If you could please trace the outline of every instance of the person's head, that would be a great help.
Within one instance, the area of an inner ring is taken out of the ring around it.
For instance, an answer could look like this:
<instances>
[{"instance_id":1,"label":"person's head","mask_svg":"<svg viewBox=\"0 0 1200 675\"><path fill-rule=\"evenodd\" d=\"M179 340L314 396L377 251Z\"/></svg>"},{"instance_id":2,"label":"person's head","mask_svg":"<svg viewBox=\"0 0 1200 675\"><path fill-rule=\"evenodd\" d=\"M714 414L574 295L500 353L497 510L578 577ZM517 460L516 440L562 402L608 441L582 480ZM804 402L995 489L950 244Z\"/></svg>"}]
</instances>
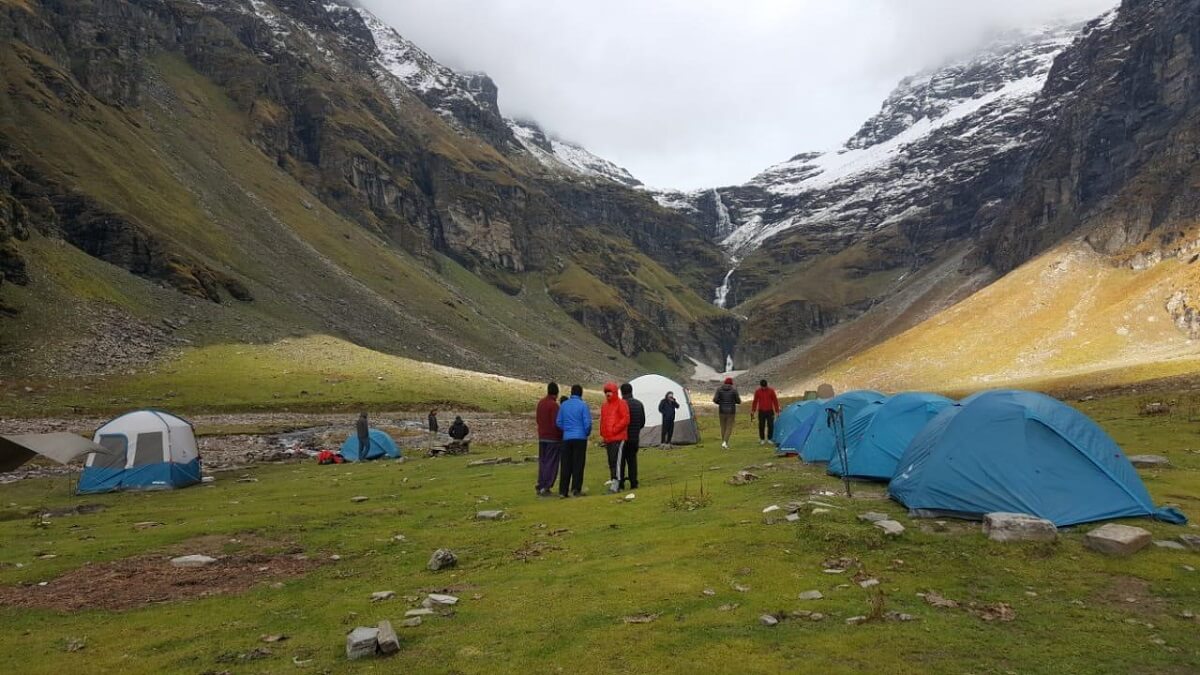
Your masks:
<instances>
[{"instance_id":1,"label":"person's head","mask_svg":"<svg viewBox=\"0 0 1200 675\"><path fill-rule=\"evenodd\" d=\"M456 416L455 419L455 423L463 423L463 420L461 416Z\"/></svg>"},{"instance_id":2,"label":"person's head","mask_svg":"<svg viewBox=\"0 0 1200 675\"><path fill-rule=\"evenodd\" d=\"M569 400L569 397L564 395L559 397L559 404L564 403Z\"/></svg>"},{"instance_id":3,"label":"person's head","mask_svg":"<svg viewBox=\"0 0 1200 675\"><path fill-rule=\"evenodd\" d=\"M762 379L761 381L760 379L760 387L765 388L768 386L768 382L766 379Z\"/></svg>"},{"instance_id":4,"label":"person's head","mask_svg":"<svg viewBox=\"0 0 1200 675\"><path fill-rule=\"evenodd\" d=\"M547 386L547 392L548 396L553 397L557 397L559 394L559 387L557 383L552 381Z\"/></svg>"},{"instance_id":5,"label":"person's head","mask_svg":"<svg viewBox=\"0 0 1200 675\"><path fill-rule=\"evenodd\" d=\"M437 409L432 409L429 414L431 415L429 416L434 416L436 417L438 412Z\"/></svg>"},{"instance_id":6,"label":"person's head","mask_svg":"<svg viewBox=\"0 0 1200 675\"><path fill-rule=\"evenodd\" d=\"M734 383L734 381L732 377L726 377L724 380L724 384L732 386Z\"/></svg>"},{"instance_id":7,"label":"person's head","mask_svg":"<svg viewBox=\"0 0 1200 675\"><path fill-rule=\"evenodd\" d=\"M618 389L616 384L612 382L609 382L604 385L603 390L606 400L614 400L617 396Z\"/></svg>"},{"instance_id":8,"label":"person's head","mask_svg":"<svg viewBox=\"0 0 1200 675\"><path fill-rule=\"evenodd\" d=\"M570 391L572 397L583 397L583 387L579 384L572 384Z\"/></svg>"},{"instance_id":9,"label":"person's head","mask_svg":"<svg viewBox=\"0 0 1200 675\"><path fill-rule=\"evenodd\" d=\"M620 391L623 398L632 398L633 394L633 389L631 383L623 383L620 387Z\"/></svg>"},{"instance_id":10,"label":"person's head","mask_svg":"<svg viewBox=\"0 0 1200 675\"><path fill-rule=\"evenodd\" d=\"M366 411L361 411L359 417L361 419L367 419L367 415L368 416Z\"/></svg>"},{"instance_id":11,"label":"person's head","mask_svg":"<svg viewBox=\"0 0 1200 675\"><path fill-rule=\"evenodd\" d=\"M665 398L672 400L675 398L673 392L669 391L665 393Z\"/></svg>"}]
</instances>

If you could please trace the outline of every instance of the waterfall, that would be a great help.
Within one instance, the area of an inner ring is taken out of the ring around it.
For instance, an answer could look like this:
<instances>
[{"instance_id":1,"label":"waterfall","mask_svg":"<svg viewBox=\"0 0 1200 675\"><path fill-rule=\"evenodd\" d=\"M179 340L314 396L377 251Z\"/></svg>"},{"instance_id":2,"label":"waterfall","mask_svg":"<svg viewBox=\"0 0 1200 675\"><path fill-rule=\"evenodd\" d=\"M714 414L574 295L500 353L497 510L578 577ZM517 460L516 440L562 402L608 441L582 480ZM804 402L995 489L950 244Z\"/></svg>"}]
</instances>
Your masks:
<instances>
[{"instance_id":1,"label":"waterfall","mask_svg":"<svg viewBox=\"0 0 1200 675\"><path fill-rule=\"evenodd\" d=\"M733 359L731 354L727 354L726 362L725 367L725 372L728 373L733 371L734 365Z\"/></svg>"},{"instance_id":2,"label":"waterfall","mask_svg":"<svg viewBox=\"0 0 1200 675\"><path fill-rule=\"evenodd\" d=\"M721 285L715 290L714 304L720 308L725 309L731 285L732 276L736 270L736 267L729 270L726 274Z\"/></svg>"},{"instance_id":3,"label":"waterfall","mask_svg":"<svg viewBox=\"0 0 1200 675\"><path fill-rule=\"evenodd\" d=\"M715 238L719 240L728 236L735 228L723 199L719 192L715 188L712 192L717 218L714 229Z\"/></svg>"}]
</instances>

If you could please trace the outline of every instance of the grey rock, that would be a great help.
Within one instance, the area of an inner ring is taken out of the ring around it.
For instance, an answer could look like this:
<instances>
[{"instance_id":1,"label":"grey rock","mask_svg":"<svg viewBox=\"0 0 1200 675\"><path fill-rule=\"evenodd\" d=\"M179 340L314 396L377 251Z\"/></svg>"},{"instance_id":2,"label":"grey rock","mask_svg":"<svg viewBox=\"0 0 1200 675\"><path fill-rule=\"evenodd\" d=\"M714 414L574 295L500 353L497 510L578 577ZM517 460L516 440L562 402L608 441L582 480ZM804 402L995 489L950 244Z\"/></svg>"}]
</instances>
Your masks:
<instances>
[{"instance_id":1,"label":"grey rock","mask_svg":"<svg viewBox=\"0 0 1200 675\"><path fill-rule=\"evenodd\" d=\"M504 510L485 510L477 512L476 516L476 520L499 520L504 518L505 514Z\"/></svg>"},{"instance_id":2,"label":"grey rock","mask_svg":"<svg viewBox=\"0 0 1200 675\"><path fill-rule=\"evenodd\" d=\"M1176 537L1179 542L1193 551L1200 551L1200 535L1182 534Z\"/></svg>"},{"instance_id":3,"label":"grey rock","mask_svg":"<svg viewBox=\"0 0 1200 675\"><path fill-rule=\"evenodd\" d=\"M1021 541L1052 542L1057 540L1058 534L1056 526L1050 521L1027 514L997 512L984 515L983 522L983 532L991 541L1004 542Z\"/></svg>"},{"instance_id":4,"label":"grey rock","mask_svg":"<svg viewBox=\"0 0 1200 675\"><path fill-rule=\"evenodd\" d=\"M405 613L405 616L410 618L415 617L431 616L435 614L434 610L427 608L420 608L409 610Z\"/></svg>"},{"instance_id":5,"label":"grey rock","mask_svg":"<svg viewBox=\"0 0 1200 675\"><path fill-rule=\"evenodd\" d=\"M870 578L859 582L859 586L865 589L874 587L880 584L879 580L874 578Z\"/></svg>"},{"instance_id":6,"label":"grey rock","mask_svg":"<svg viewBox=\"0 0 1200 675\"><path fill-rule=\"evenodd\" d=\"M498 463L498 458L486 458L483 459L472 461L467 464L468 468L475 467L490 466L494 465Z\"/></svg>"},{"instance_id":7,"label":"grey rock","mask_svg":"<svg viewBox=\"0 0 1200 675\"><path fill-rule=\"evenodd\" d=\"M459 598L450 595L438 594L429 594L422 603L423 607L431 609L444 606L452 606L458 604Z\"/></svg>"},{"instance_id":8,"label":"grey rock","mask_svg":"<svg viewBox=\"0 0 1200 675\"><path fill-rule=\"evenodd\" d=\"M402 621L400 625L407 628L416 627L422 625L423 619L421 616L413 616Z\"/></svg>"},{"instance_id":9,"label":"grey rock","mask_svg":"<svg viewBox=\"0 0 1200 675\"><path fill-rule=\"evenodd\" d=\"M824 620L825 616L823 613L815 612L809 616L810 621L818 622Z\"/></svg>"},{"instance_id":10,"label":"grey rock","mask_svg":"<svg viewBox=\"0 0 1200 675\"><path fill-rule=\"evenodd\" d=\"M1138 455L1130 456L1129 460L1134 467L1141 468L1162 468L1170 466L1170 461L1166 456L1147 454L1145 455Z\"/></svg>"},{"instance_id":11,"label":"grey rock","mask_svg":"<svg viewBox=\"0 0 1200 675\"><path fill-rule=\"evenodd\" d=\"M1085 546L1106 555L1117 556L1126 556L1134 554L1149 545L1152 540L1152 534L1143 528L1113 523L1109 523L1087 533L1085 537Z\"/></svg>"},{"instance_id":12,"label":"grey rock","mask_svg":"<svg viewBox=\"0 0 1200 675\"><path fill-rule=\"evenodd\" d=\"M373 592L370 597L372 602L377 602L389 600L395 596L395 591L385 591Z\"/></svg>"},{"instance_id":13,"label":"grey rock","mask_svg":"<svg viewBox=\"0 0 1200 675\"><path fill-rule=\"evenodd\" d=\"M456 566L458 561L457 557L450 549L437 549L432 555L427 565L429 570L434 571Z\"/></svg>"},{"instance_id":14,"label":"grey rock","mask_svg":"<svg viewBox=\"0 0 1200 675\"><path fill-rule=\"evenodd\" d=\"M354 503L362 503L368 501L369 497L360 495L361 496L352 497L350 501Z\"/></svg>"},{"instance_id":15,"label":"grey rock","mask_svg":"<svg viewBox=\"0 0 1200 675\"><path fill-rule=\"evenodd\" d=\"M771 627L775 626L779 624L779 620L774 616L769 614L765 614L760 617L760 623L765 626Z\"/></svg>"},{"instance_id":16,"label":"grey rock","mask_svg":"<svg viewBox=\"0 0 1200 675\"><path fill-rule=\"evenodd\" d=\"M346 657L351 660L374 656L379 646L379 627L357 627L346 636Z\"/></svg>"},{"instance_id":17,"label":"grey rock","mask_svg":"<svg viewBox=\"0 0 1200 675\"><path fill-rule=\"evenodd\" d=\"M390 622L385 619L378 624L378 634L377 638L379 653L386 655L394 654L399 651L400 647L399 640Z\"/></svg>"},{"instance_id":18,"label":"grey rock","mask_svg":"<svg viewBox=\"0 0 1200 675\"><path fill-rule=\"evenodd\" d=\"M789 522L796 522L801 519L798 513L790 513L785 516L785 520Z\"/></svg>"},{"instance_id":19,"label":"grey rock","mask_svg":"<svg viewBox=\"0 0 1200 675\"><path fill-rule=\"evenodd\" d=\"M849 625L858 625L866 622L868 617L862 616L854 616L846 619L845 623Z\"/></svg>"},{"instance_id":20,"label":"grey rock","mask_svg":"<svg viewBox=\"0 0 1200 675\"><path fill-rule=\"evenodd\" d=\"M891 536L900 536L905 530L904 526L899 522L892 520L881 520L874 522L874 525L885 532L886 535Z\"/></svg>"},{"instance_id":21,"label":"grey rock","mask_svg":"<svg viewBox=\"0 0 1200 675\"><path fill-rule=\"evenodd\" d=\"M821 600L824 596L820 591L816 590L810 590L799 593L798 599L803 600Z\"/></svg>"},{"instance_id":22,"label":"grey rock","mask_svg":"<svg viewBox=\"0 0 1200 675\"><path fill-rule=\"evenodd\" d=\"M890 518L887 514L876 512L869 512L858 515L858 520L864 522L876 523L880 521L889 520Z\"/></svg>"},{"instance_id":23,"label":"grey rock","mask_svg":"<svg viewBox=\"0 0 1200 675\"><path fill-rule=\"evenodd\" d=\"M190 568L205 567L218 561L217 559L206 555L195 554L177 557L171 560L171 565L175 567L184 568Z\"/></svg>"},{"instance_id":24,"label":"grey rock","mask_svg":"<svg viewBox=\"0 0 1200 675\"><path fill-rule=\"evenodd\" d=\"M1153 540L1153 545L1159 548L1162 548L1174 550L1187 550L1187 547L1181 543L1175 541L1165 540Z\"/></svg>"}]
</instances>

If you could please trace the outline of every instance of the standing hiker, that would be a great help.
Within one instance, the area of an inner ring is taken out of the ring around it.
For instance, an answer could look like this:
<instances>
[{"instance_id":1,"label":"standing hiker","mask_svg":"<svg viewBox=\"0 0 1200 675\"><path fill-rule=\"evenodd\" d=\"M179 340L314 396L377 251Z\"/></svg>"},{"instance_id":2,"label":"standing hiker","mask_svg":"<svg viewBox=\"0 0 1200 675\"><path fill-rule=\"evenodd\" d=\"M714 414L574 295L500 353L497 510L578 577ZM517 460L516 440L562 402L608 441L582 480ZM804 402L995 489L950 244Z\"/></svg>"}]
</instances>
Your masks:
<instances>
[{"instance_id":1,"label":"standing hiker","mask_svg":"<svg viewBox=\"0 0 1200 675\"><path fill-rule=\"evenodd\" d=\"M539 400L536 409L536 419L539 444L538 465L538 476L536 486L537 495L543 497L550 496L559 470L561 446L563 435L556 423L560 405L558 400L559 388L556 382L550 382L547 386L547 395Z\"/></svg>"},{"instance_id":2,"label":"standing hiker","mask_svg":"<svg viewBox=\"0 0 1200 675\"><path fill-rule=\"evenodd\" d=\"M737 412L737 406L741 404L741 400L731 377L726 377L724 382L716 391L713 398L713 403L717 404L719 416L723 449L728 449L729 440L732 434Z\"/></svg>"},{"instance_id":3,"label":"standing hiker","mask_svg":"<svg viewBox=\"0 0 1200 675\"><path fill-rule=\"evenodd\" d=\"M561 471L559 482L559 493L561 498L567 498L569 494L577 497L581 496L588 438L592 430L591 412L582 398L583 390L581 385L576 384L571 386L571 397L560 405L555 424L562 433L563 442L560 461Z\"/></svg>"},{"instance_id":4,"label":"standing hiker","mask_svg":"<svg viewBox=\"0 0 1200 675\"><path fill-rule=\"evenodd\" d=\"M618 388L615 383L609 382L604 385L605 400L601 408L601 436L606 448L611 480L609 484L611 491L615 492L619 488L618 475L618 469L621 462L621 454L628 437L628 429L630 420L629 407L618 395Z\"/></svg>"},{"instance_id":5,"label":"standing hiker","mask_svg":"<svg viewBox=\"0 0 1200 675\"><path fill-rule=\"evenodd\" d=\"M676 412L680 406L676 400L673 392L668 391L662 400L659 404L658 409L662 417L661 436L661 445L670 448L672 441Z\"/></svg>"},{"instance_id":6,"label":"standing hiker","mask_svg":"<svg viewBox=\"0 0 1200 675\"><path fill-rule=\"evenodd\" d=\"M428 444L430 449L432 449L437 439L437 434L439 430L439 427L437 415L437 409L430 410L428 417L428 429L430 433L429 442Z\"/></svg>"},{"instance_id":7,"label":"standing hiker","mask_svg":"<svg viewBox=\"0 0 1200 675\"><path fill-rule=\"evenodd\" d=\"M360 414L356 423L356 432L359 444L359 455L360 459L366 459L367 457L370 444L369 425L367 412L363 411Z\"/></svg>"},{"instance_id":8,"label":"standing hiker","mask_svg":"<svg viewBox=\"0 0 1200 675\"><path fill-rule=\"evenodd\" d=\"M769 387L767 380L763 379L755 392L752 404L751 415L752 420L757 412L758 418L758 431L760 439L760 445L764 445L767 441L772 439L774 434L774 423L776 415L780 413L780 408L776 392L773 388Z\"/></svg>"},{"instance_id":9,"label":"standing hiker","mask_svg":"<svg viewBox=\"0 0 1200 675\"><path fill-rule=\"evenodd\" d=\"M631 383L623 383L620 388L621 396L628 408L629 418L625 448L621 454L622 462L619 468L618 489L623 491L626 478L629 482L630 489L638 489L638 473L637 456L640 445L640 433L645 426L646 420L644 405L633 396L634 392Z\"/></svg>"}]
</instances>

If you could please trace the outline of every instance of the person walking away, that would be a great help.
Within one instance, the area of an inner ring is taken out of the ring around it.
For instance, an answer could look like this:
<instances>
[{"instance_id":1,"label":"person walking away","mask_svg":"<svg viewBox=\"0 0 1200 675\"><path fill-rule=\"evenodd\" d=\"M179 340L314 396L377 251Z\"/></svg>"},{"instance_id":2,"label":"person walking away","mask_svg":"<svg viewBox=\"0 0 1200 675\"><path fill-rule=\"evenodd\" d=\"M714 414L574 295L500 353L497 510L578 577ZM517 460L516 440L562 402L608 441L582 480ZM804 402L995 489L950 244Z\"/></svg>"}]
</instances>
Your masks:
<instances>
[{"instance_id":1,"label":"person walking away","mask_svg":"<svg viewBox=\"0 0 1200 675\"><path fill-rule=\"evenodd\" d=\"M558 400L559 388L556 382L550 382L547 386L547 395L539 400L536 409L536 416L539 452L538 457L538 476L536 486L537 495L543 497L550 496L558 474L560 461L560 453L563 435L556 423L560 404Z\"/></svg>"},{"instance_id":2,"label":"person walking away","mask_svg":"<svg viewBox=\"0 0 1200 675\"><path fill-rule=\"evenodd\" d=\"M437 434L439 430L439 427L437 415L437 410L433 408L428 415L428 429L430 433L429 442L429 448L433 448L433 447L437 440Z\"/></svg>"},{"instance_id":3,"label":"person walking away","mask_svg":"<svg viewBox=\"0 0 1200 675\"><path fill-rule=\"evenodd\" d=\"M716 391L712 401L717 404L721 431L723 449L728 449L728 444L733 430L737 412L737 406L741 404L741 400L731 377L726 377L724 382Z\"/></svg>"},{"instance_id":4,"label":"person walking away","mask_svg":"<svg viewBox=\"0 0 1200 675\"><path fill-rule=\"evenodd\" d=\"M640 445L640 435L646 423L644 404L633 396L634 392L631 383L623 383L620 388L621 396L628 408L629 414L629 420L627 430L627 438L624 449L621 455L621 465L618 469L619 473L618 490L625 490L625 481L628 480L630 489L638 489L638 466L637 462Z\"/></svg>"},{"instance_id":5,"label":"person walking away","mask_svg":"<svg viewBox=\"0 0 1200 675\"><path fill-rule=\"evenodd\" d=\"M447 433L453 440L462 441L469 435L470 431L468 426L460 416L456 416Z\"/></svg>"},{"instance_id":6,"label":"person walking away","mask_svg":"<svg viewBox=\"0 0 1200 675\"><path fill-rule=\"evenodd\" d=\"M618 469L620 462L621 454L628 437L628 428L630 420L628 404L619 397L617 384L610 382L604 385L605 400L601 408L601 421L600 425L602 441L605 445L610 473L610 491L615 492L619 488L618 475Z\"/></svg>"},{"instance_id":7,"label":"person walking away","mask_svg":"<svg viewBox=\"0 0 1200 675\"><path fill-rule=\"evenodd\" d=\"M760 439L760 446L773 438L774 432L774 423L776 416L781 412L776 392L773 388L769 387L767 379L763 379L755 392L752 404L751 415L752 421L756 413L758 417L758 431Z\"/></svg>"},{"instance_id":8,"label":"person walking away","mask_svg":"<svg viewBox=\"0 0 1200 675\"><path fill-rule=\"evenodd\" d=\"M662 418L661 434L660 441L662 446L669 449L672 443L676 412L680 406L676 400L673 392L668 391L662 400L659 404L658 409Z\"/></svg>"},{"instance_id":9,"label":"person walking away","mask_svg":"<svg viewBox=\"0 0 1200 675\"><path fill-rule=\"evenodd\" d=\"M583 390L581 385L576 384L571 386L571 397L560 405L555 424L562 433L562 444L560 462L559 494L561 498L566 498L570 495L577 497L581 495L586 457L587 443L592 430L592 422L590 410L582 398Z\"/></svg>"},{"instance_id":10,"label":"person walking away","mask_svg":"<svg viewBox=\"0 0 1200 675\"><path fill-rule=\"evenodd\" d=\"M360 460L365 460L367 456L370 444L369 425L367 412L363 411L360 414L356 423L356 432L359 444L359 454Z\"/></svg>"}]
</instances>

